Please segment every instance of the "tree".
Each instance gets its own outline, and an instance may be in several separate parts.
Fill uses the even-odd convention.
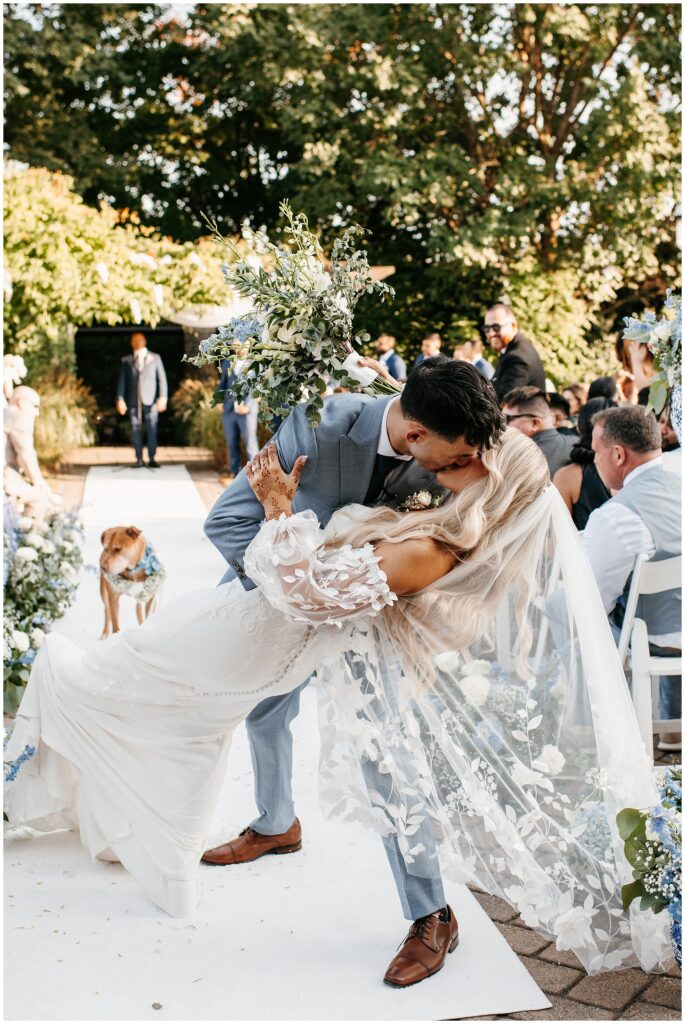
[[[142,5],[111,5],[98,24],[103,55],[89,52],[89,97],[78,96],[92,115],[88,123],[107,157],[98,166],[100,193],[139,211],[179,239],[197,235],[204,211],[234,232],[244,219],[272,227],[284,195],[318,224],[326,241],[339,226],[355,220],[373,232],[369,245],[372,262],[397,265],[395,310],[364,309],[370,331],[390,327],[407,343],[428,324],[456,332],[470,330],[493,299],[506,295],[517,300],[521,321],[541,345],[552,376],[560,380],[586,373],[607,357],[606,338],[625,314],[652,303],[677,279],[676,225],[680,150],[680,5],[671,4],[458,4],[196,4],[185,19]],[[20,11],[15,6],[6,31],[12,56],[9,113],[23,102],[16,83],[26,84],[36,112],[42,103],[25,66],[47,32],[52,50],[66,31],[66,8],[57,6],[48,26],[40,18],[28,29],[18,27]],[[25,124],[9,134],[10,153],[34,163],[35,148]],[[41,84],[43,90],[60,98],[58,75],[79,79],[73,60]],[[115,23],[120,36],[115,61],[107,38]],[[64,157],[55,149],[47,154],[57,168]],[[50,102],[47,121],[60,122]]]
[[[4,326],[7,349],[22,355],[33,374],[53,365],[71,368],[73,361],[73,326],[98,322],[110,324],[133,322],[158,323],[165,311],[201,303],[220,304],[229,296],[221,271],[219,253],[212,239],[178,244],[141,225],[135,213],[118,213],[107,205],[96,211],[73,192],[73,183],[69,176],[31,168],[6,174],[4,192],[5,257],[7,280],[4,311]]]

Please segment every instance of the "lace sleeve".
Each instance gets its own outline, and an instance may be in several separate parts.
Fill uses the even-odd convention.
[[[388,588],[386,577],[370,544],[357,549],[347,545],[328,551],[324,546],[324,534],[313,511],[305,510],[290,517],[282,516],[263,525],[245,553],[245,571],[262,591],[272,606],[292,618],[312,624],[336,624],[365,615],[375,615],[398,599]]]

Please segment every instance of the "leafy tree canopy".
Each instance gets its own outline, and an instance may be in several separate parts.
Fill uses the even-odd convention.
[[[606,356],[606,337],[624,314],[656,301],[677,278],[676,226],[680,151],[680,6],[675,4],[196,4],[186,16],[160,4],[10,5],[6,22],[7,138],[10,154],[21,161],[71,173],[81,194],[92,204],[101,198],[134,210],[175,238],[192,239],[202,230],[203,211],[234,232],[243,221],[273,226],[281,198],[288,197],[327,235],[353,220],[370,229],[372,262],[397,265],[395,307],[365,310],[369,330],[389,329],[414,348],[426,326],[447,329],[452,339],[471,331],[486,306],[503,295],[516,300],[522,325],[540,343],[550,374],[560,380],[585,373]]]

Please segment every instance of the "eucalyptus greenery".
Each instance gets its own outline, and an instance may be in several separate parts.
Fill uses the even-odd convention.
[[[295,216],[287,200],[280,207],[289,248],[274,245],[263,232],[249,233],[250,242],[261,259],[244,260],[233,242],[212,225],[216,237],[234,259],[223,264],[224,277],[233,291],[251,301],[252,311],[234,319],[200,344],[198,355],[188,360],[197,366],[228,359],[236,378],[231,391],[239,402],[251,397],[259,400],[263,416],[270,418],[286,416],[294,406],[303,404],[313,425],[319,422],[325,393],[331,381],[342,387],[371,394],[395,394],[398,388],[369,370],[355,371],[355,351],[370,340],[368,333],[354,331],[354,310],[361,296],[375,294],[383,301],[395,293],[386,283],[373,281],[366,252],[355,245],[363,230],[354,225],[334,240],[327,268],[321,247],[302,212]]]

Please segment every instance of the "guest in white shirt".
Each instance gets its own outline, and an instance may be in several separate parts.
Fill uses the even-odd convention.
[[[596,468],[606,487],[617,493],[601,507],[592,512],[583,535],[584,545],[615,635],[619,635],[633,567],[637,554],[644,553],[656,560],[679,556],[682,550],[680,477],[664,470],[660,430],[654,415],[637,406],[624,406],[599,412],[594,419],[592,443]],[[681,649],[681,594],[681,589],[641,598],[637,615],[645,620],[653,655],[670,654]],[[660,714],[666,719],[680,719],[681,705],[679,678],[662,677],[660,681]],[[680,734],[665,734],[660,744],[670,750],[680,742]]]

